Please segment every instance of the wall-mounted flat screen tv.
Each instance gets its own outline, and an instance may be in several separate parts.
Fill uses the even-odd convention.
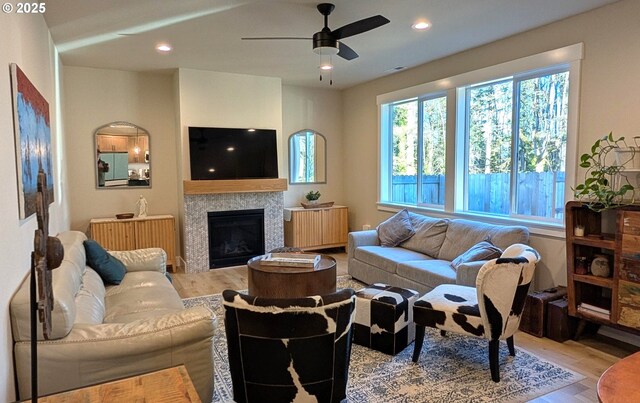
[[[206,127],[189,127],[189,143],[191,180],[218,180],[241,179],[278,178],[278,164],[276,130],[267,129],[214,128]]]

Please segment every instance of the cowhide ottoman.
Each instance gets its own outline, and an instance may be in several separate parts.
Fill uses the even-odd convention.
[[[376,283],[356,292],[356,315],[354,325],[354,343],[392,355],[399,353],[413,341],[415,336],[415,325],[413,321],[413,304],[418,298],[418,293],[412,290]]]

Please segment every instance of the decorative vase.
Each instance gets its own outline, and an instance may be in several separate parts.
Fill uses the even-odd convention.
[[[587,259],[588,258],[580,256],[582,257],[576,257],[575,268],[575,273],[579,275],[584,275],[588,274],[588,268]]]
[[[608,258],[604,255],[595,255],[593,260],[592,260],[590,268],[591,272],[594,276],[604,277],[608,277],[610,274],[610,269],[609,262]]]

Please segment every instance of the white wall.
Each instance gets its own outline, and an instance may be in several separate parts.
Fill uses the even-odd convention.
[[[303,196],[311,190],[319,190],[321,194],[321,201],[333,201],[337,204],[344,204],[343,187],[343,163],[344,157],[342,143],[342,93],[334,90],[284,85],[282,91],[283,151],[285,158],[285,168],[288,178],[288,139],[290,135],[300,130],[309,129],[320,133],[325,136],[327,152],[326,159],[327,175],[326,184],[289,184],[288,190],[285,194],[285,207],[299,206],[300,201],[307,201]]]
[[[640,109],[640,82],[638,71],[640,64],[640,25],[637,20],[640,13],[640,0],[624,0],[605,7],[423,65],[345,90],[343,99],[344,113],[343,128],[345,153],[344,166],[346,203],[350,208],[350,228],[360,228],[364,224],[376,224],[390,215],[376,209],[377,196],[378,124],[376,101],[377,95],[405,88],[569,45],[581,42],[585,44],[585,57],[582,63],[578,155],[584,153],[596,139],[613,130],[615,134],[629,136],[640,135],[637,116]],[[533,235],[530,243],[540,251],[543,259],[536,272],[536,288],[566,283],[565,239]]]
[[[67,187],[61,162],[65,158],[62,134],[59,129],[61,125],[56,92],[59,88],[55,68],[58,58],[43,17],[36,15],[16,15],[1,13],[0,18],[0,65],[2,69],[0,76],[0,149],[2,153],[0,160],[0,172],[5,181],[0,194],[0,221],[2,225],[0,236],[2,259],[0,266],[0,278],[2,278],[2,291],[0,297],[0,401],[15,401],[13,365],[12,358],[12,339],[9,312],[9,303],[12,296],[30,269],[30,255],[33,248],[34,231],[37,227],[35,215],[25,220],[19,221],[13,117],[11,100],[12,96],[9,76],[9,63],[17,63],[29,79],[49,103],[54,177],[48,179],[53,180],[55,201],[49,208],[50,219],[49,232],[53,235],[68,228]]]
[[[282,87],[280,78],[263,77],[187,69],[178,69],[179,113],[180,119],[179,123],[182,145],[182,179],[190,179],[188,143],[188,126],[217,127],[275,129],[277,133],[279,158],[278,163],[279,177],[286,177],[286,159],[283,152],[285,144],[282,140]]]
[[[178,215],[178,196],[176,191],[178,182],[175,140],[175,121],[173,83],[171,75],[64,66],[64,99],[67,146],[67,157],[66,162],[69,172],[70,197],[71,229],[86,231],[90,218],[113,217],[118,213],[134,212],[136,203],[141,194],[148,200],[150,215],[165,214]],[[96,184],[94,131],[99,127],[112,121],[126,121],[135,124],[149,131],[151,174],[151,188],[97,189]]]

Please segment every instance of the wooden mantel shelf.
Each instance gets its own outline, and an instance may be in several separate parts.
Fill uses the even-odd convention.
[[[184,195],[198,195],[205,194],[228,193],[268,192],[287,191],[287,178],[278,178],[276,179],[253,179],[231,180],[184,180]]]

